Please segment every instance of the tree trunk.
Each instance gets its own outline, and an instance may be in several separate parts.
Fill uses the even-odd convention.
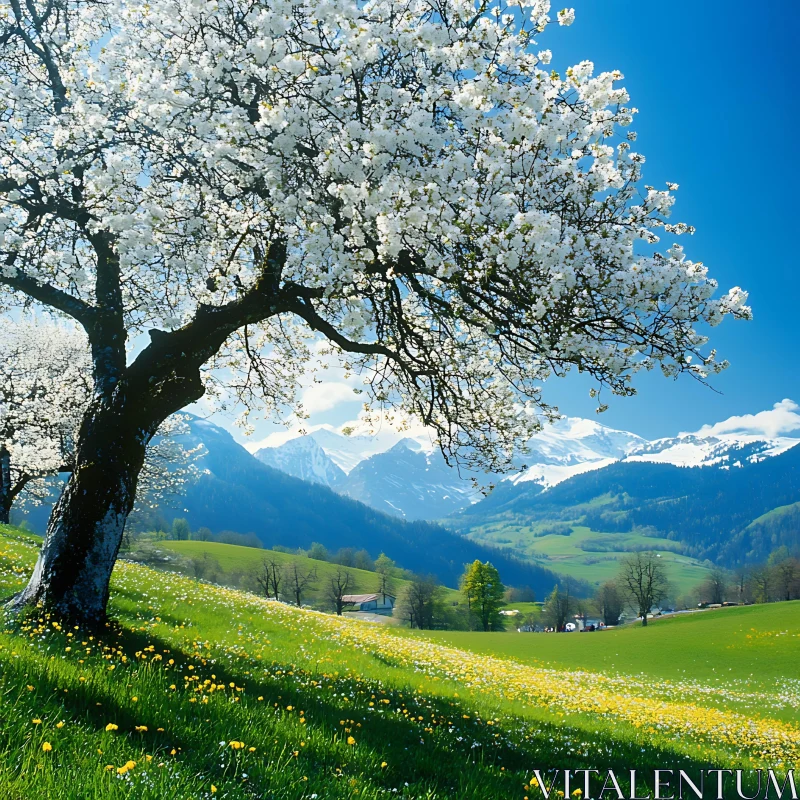
[[[105,622],[110,578],[122,539],[125,523],[133,507],[138,479],[144,460],[146,448],[160,421],[144,421],[123,398],[111,402],[97,401],[91,405],[83,421],[74,470],[50,517],[43,546],[27,587],[11,601],[11,607],[16,609],[29,605],[42,605],[61,619],[95,627]]]
[[[647,626],[648,622],[647,616],[647,612],[642,613],[642,627]]]
[[[11,483],[10,460],[10,453],[4,445],[0,445],[0,524],[9,524],[12,501],[11,493],[12,491]]]

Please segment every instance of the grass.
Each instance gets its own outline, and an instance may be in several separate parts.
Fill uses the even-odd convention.
[[[521,663],[565,670],[579,669],[608,674],[623,674],[658,681],[695,681],[729,686],[746,694],[764,695],[772,693],[777,685],[785,684],[787,691],[795,693],[799,706],[782,709],[777,716],[788,720],[796,719],[800,713],[800,600],[762,605],[726,608],[651,620],[646,629],[633,625],[595,633],[537,634],[500,633],[488,635],[472,632],[425,632],[424,636],[433,641],[477,653],[513,659]],[[757,704],[750,710],[757,714],[763,713]]]
[[[596,585],[616,577],[619,571],[619,561],[636,549],[647,549],[660,553],[676,596],[685,594],[700,584],[707,577],[708,569],[699,562],[675,551],[679,544],[669,539],[645,536],[640,533],[601,533],[581,525],[572,525],[570,535],[552,533],[541,535],[539,531],[543,524],[518,524],[511,521],[473,528],[468,537],[482,543],[511,549],[519,557],[533,559],[542,565],[562,575],[582,579]]]
[[[309,558],[305,556],[243,546],[212,542],[164,540],[157,543],[158,548],[169,550],[187,559],[200,558],[207,554],[218,562],[225,575],[253,573],[261,567],[266,558],[284,566],[296,564],[304,573],[316,569],[317,579],[313,587],[304,596],[308,604],[320,608],[329,605],[325,596],[326,586],[340,567],[333,563]],[[348,594],[370,593],[377,591],[379,584],[379,575],[371,571],[347,567],[353,581]],[[396,595],[409,583],[406,579],[391,578]],[[461,597],[456,590],[445,588],[445,600],[457,600]]]
[[[360,798],[441,798],[524,799],[533,769],[566,768],[637,769],[723,767],[792,764],[800,759],[800,728],[779,718],[786,707],[798,708],[796,681],[773,686],[755,722],[726,706],[730,689],[712,675],[698,683],[633,678],[613,670],[591,673],[551,664],[541,666],[477,652],[452,648],[420,636],[293,607],[129,563],[119,563],[114,573],[110,611],[118,623],[101,637],[63,627],[43,614],[6,621],[0,639],[0,786],[4,798],[269,798],[273,800]],[[0,584],[7,595],[24,584],[36,555],[36,545],[6,527],[0,530]],[[628,648],[655,648],[667,627],[660,623],[645,631],[625,631]],[[504,635],[482,634],[494,654]],[[672,652],[661,652],[676,662],[687,655],[683,646]],[[519,640],[546,643],[549,636],[532,634]],[[721,641],[714,652],[722,662],[726,647]],[[605,634],[582,635],[602,645]],[[570,644],[568,635],[549,637]],[[765,658],[773,651],[759,644]]]

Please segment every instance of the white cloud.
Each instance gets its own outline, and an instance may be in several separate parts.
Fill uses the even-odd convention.
[[[762,436],[768,438],[773,438],[796,432],[800,433],[800,406],[792,400],[787,398],[775,404],[771,410],[767,410],[752,414],[731,417],[716,424],[703,426],[695,435],[701,436],[724,436],[729,434]]]
[[[343,403],[358,401],[359,397],[354,392],[353,387],[345,383],[325,381],[313,384],[304,390],[300,398],[301,403],[305,412],[310,415],[328,411]]]

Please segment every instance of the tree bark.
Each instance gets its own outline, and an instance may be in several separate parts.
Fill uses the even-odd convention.
[[[145,420],[128,408],[125,400],[119,399],[113,403],[94,402],[83,420],[74,470],[50,517],[44,543],[31,578],[25,589],[12,600],[11,606],[41,605],[63,619],[95,627],[105,622],[110,578],[120,545],[127,518],[133,507],[138,479],[144,460],[146,447],[159,424],[157,420]]]
[[[10,518],[10,511],[12,503],[12,494],[10,464],[10,453],[4,445],[0,445],[0,524],[9,524]]]
[[[161,384],[172,383],[171,392],[162,393],[150,382],[134,385],[134,390],[124,379],[109,395],[96,397],[87,411],[81,426],[73,472],[50,517],[43,546],[28,585],[8,605],[15,610],[32,605],[42,606],[59,618],[90,627],[98,627],[105,623],[110,581],[128,517],[133,508],[139,476],[144,463],[146,448],[161,423],[171,414],[202,396],[203,388],[197,372],[188,379],[186,373]]]

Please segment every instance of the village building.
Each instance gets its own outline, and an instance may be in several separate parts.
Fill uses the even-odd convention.
[[[349,610],[386,615],[392,615],[396,598],[387,594],[374,593],[370,594],[345,595],[341,598],[347,606],[353,606]]]

